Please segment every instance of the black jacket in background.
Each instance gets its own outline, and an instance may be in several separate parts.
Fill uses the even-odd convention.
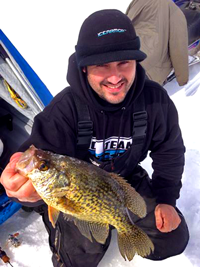
[[[132,135],[133,120],[132,119],[134,104],[141,93],[144,94],[146,109],[148,116],[148,121],[146,138],[142,155],[138,160],[138,164],[144,159],[149,151],[153,161],[152,166],[154,170],[152,177],[152,183],[156,198],[158,203],[162,203],[175,205],[178,197],[181,186],[181,179],[184,163],[184,154],[185,150],[178,122],[178,117],[176,109],[173,103],[164,89],[156,83],[149,80],[145,80],[145,72],[141,66],[137,63],[136,75],[136,79],[125,100],[119,104],[110,104],[98,97],[89,86],[84,73],[78,69],[76,62],[74,53],[70,58],[67,79],[73,93],[77,95],[82,101],[88,105],[90,114],[94,125],[93,140],[108,140],[112,137],[129,139]],[[75,105],[69,90],[65,89],[60,92],[44,110],[43,112],[36,116],[30,138],[23,144],[19,150],[23,151],[33,144],[39,148],[51,151],[60,154],[65,154],[76,158],[77,127],[77,113]],[[124,177],[132,184],[132,180],[134,180],[134,171],[131,176],[127,166]],[[95,153],[91,148],[90,152]]]

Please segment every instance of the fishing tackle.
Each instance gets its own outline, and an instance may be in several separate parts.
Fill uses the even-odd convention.
[[[21,243],[17,237],[18,235],[19,237],[19,233],[14,233],[16,234],[9,234],[8,241],[15,247],[17,247],[21,245]]]
[[[1,249],[1,246],[0,249],[0,257],[4,263],[8,263],[9,265],[13,267],[14,266],[10,263],[10,259],[7,255],[6,252]]]

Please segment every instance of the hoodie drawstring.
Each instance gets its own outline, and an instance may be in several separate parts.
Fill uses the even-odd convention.
[[[107,120],[107,116],[104,111],[101,111],[101,112],[103,116],[103,161],[105,158],[105,142],[106,130]]]
[[[114,170],[114,158],[117,157],[119,147],[120,139],[121,135],[122,137],[122,128],[123,124],[124,112],[126,108],[124,107],[120,110],[122,110],[122,112],[120,120],[118,136],[117,145],[115,149],[115,153],[114,153],[112,158],[111,161],[111,168],[113,172]],[[103,162],[105,159],[105,146],[106,132],[107,120],[107,116],[105,112],[103,111],[101,111],[101,112],[103,116]]]
[[[118,136],[117,144],[114,156],[112,157],[116,157],[117,155],[118,150],[119,146],[120,138],[122,135],[122,129],[124,114],[124,112],[126,108],[124,106],[122,109],[122,114],[120,120],[120,125],[119,129]]]

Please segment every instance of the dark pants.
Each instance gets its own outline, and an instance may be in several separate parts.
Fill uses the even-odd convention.
[[[181,223],[177,229],[171,232],[167,233],[163,233],[159,231],[156,227],[155,217],[154,212],[157,204],[153,195],[151,184],[151,181],[147,175],[135,186],[136,190],[142,195],[146,203],[147,207],[147,215],[144,219],[137,218],[132,214],[132,218],[135,224],[142,229],[143,229],[153,242],[155,249],[153,253],[146,258],[153,260],[162,260],[167,258],[173,256],[177,255],[183,252],[187,245],[189,240],[189,233],[187,225],[185,220],[181,212],[176,208],[177,211],[181,219]]]
[[[134,186],[139,193],[144,197],[147,205],[147,215],[144,219],[140,219],[131,214],[132,218],[137,226],[138,226],[146,232],[154,244],[155,248],[154,252],[146,258],[156,260],[162,260],[175,255],[182,253],[187,245],[189,238],[188,229],[184,217],[178,209],[177,210],[181,218],[181,223],[177,229],[169,233],[163,233],[156,229],[154,212],[156,204],[151,188],[151,182],[147,175],[135,182]],[[81,234],[76,226],[72,222],[62,221],[64,219],[60,217],[58,225],[63,226],[57,239],[59,249],[60,261],[54,253],[53,260],[54,266],[73,267],[96,267],[104,255],[110,243],[111,237],[111,230],[105,245],[101,245],[94,240],[91,242]]]

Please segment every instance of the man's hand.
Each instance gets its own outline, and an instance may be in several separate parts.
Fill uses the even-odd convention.
[[[10,161],[2,173],[0,181],[4,187],[8,196],[9,197],[13,197],[19,199],[19,201],[26,202],[35,202],[41,199],[40,197],[35,190],[30,180],[16,172],[15,167],[18,160],[22,153],[20,152],[13,154],[13,155],[10,160]]]
[[[178,227],[181,222],[181,220],[176,210],[173,206],[166,204],[158,204],[155,209],[155,212],[156,226],[158,230],[165,233],[170,232],[174,230]]]

